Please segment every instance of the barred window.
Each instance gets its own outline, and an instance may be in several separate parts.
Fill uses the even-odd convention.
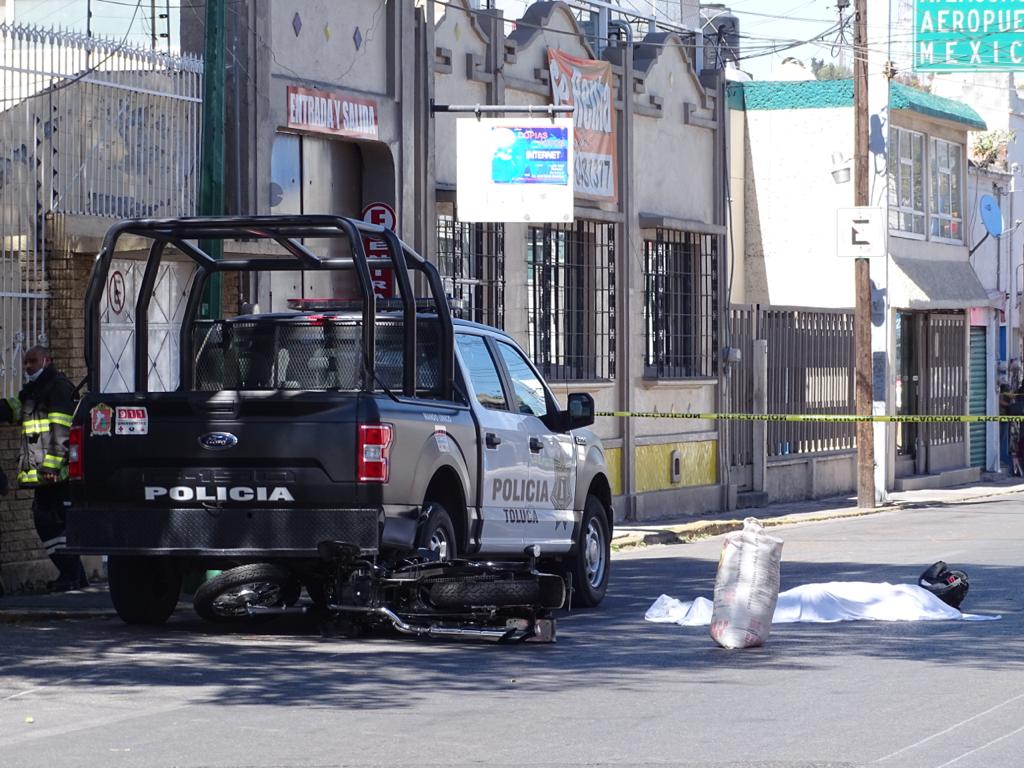
[[[615,375],[615,224],[580,219],[571,224],[530,227],[527,234],[528,326],[530,356],[545,377],[552,380],[612,380]]]
[[[436,209],[437,251],[438,266],[447,293],[452,301],[453,315],[500,328],[504,328],[504,225],[500,223],[468,223],[457,220],[454,203],[438,201]]]
[[[645,296],[645,377],[657,378],[714,377],[718,371],[718,335],[716,317],[718,306],[718,263],[717,238],[711,235],[658,228],[655,239],[644,240]]]

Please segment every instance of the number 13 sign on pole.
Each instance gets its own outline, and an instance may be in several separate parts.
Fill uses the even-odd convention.
[[[381,202],[367,204],[363,209],[361,219],[365,222],[381,226],[395,232],[397,221],[395,213],[391,205]],[[389,268],[372,268],[371,273],[374,286],[374,291],[378,299],[392,298],[394,294],[394,281],[393,270]],[[388,252],[387,244],[379,238],[364,237],[363,242],[368,258],[381,257],[386,257]]]

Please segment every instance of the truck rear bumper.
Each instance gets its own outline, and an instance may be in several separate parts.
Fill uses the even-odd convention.
[[[359,546],[364,553],[374,553],[379,549],[381,514],[380,509],[293,509],[283,508],[263,509],[241,508],[201,509],[134,509],[96,510],[71,508],[67,516],[68,551],[83,554],[138,554],[251,556],[271,554],[277,556],[316,556],[316,545],[323,540],[343,541]]]

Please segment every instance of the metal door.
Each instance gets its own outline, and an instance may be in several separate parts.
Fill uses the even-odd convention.
[[[527,540],[540,545],[544,552],[564,552],[569,550],[575,519],[576,448],[572,434],[554,432],[541,420],[553,406],[539,377],[519,350],[504,341],[497,341],[495,345],[504,364],[508,379],[513,410],[521,416],[521,427],[527,432],[523,437],[529,448],[529,485],[532,489],[532,498],[526,499],[528,519],[524,527]]]
[[[987,380],[986,328],[982,326],[971,326],[970,331],[969,392],[969,414],[974,415],[984,415],[986,411]],[[970,423],[970,466],[984,468],[986,455],[986,424],[982,422]]]
[[[456,345],[463,369],[468,375],[468,393],[477,419],[481,446],[480,511],[482,523],[480,538],[481,551],[487,553],[521,553],[525,544],[524,527],[530,524],[530,500],[536,496],[536,488],[529,483],[530,463],[524,416],[511,411],[498,367],[483,337],[469,334],[456,334]]]

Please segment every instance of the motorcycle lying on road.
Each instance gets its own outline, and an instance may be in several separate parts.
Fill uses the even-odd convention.
[[[438,638],[471,638],[503,642],[554,642],[555,621],[550,612],[566,603],[566,584],[560,575],[538,571],[539,546],[528,547],[523,561],[441,560],[436,552],[424,548],[394,561],[363,557],[358,547],[345,542],[329,541],[318,545],[319,568],[299,573],[280,561],[244,564],[224,571],[198,587],[194,596],[194,608],[202,618],[217,622],[246,620],[255,617],[314,612],[319,615],[323,634],[354,637],[385,626],[404,634]],[[303,584],[312,604],[299,604]]]

